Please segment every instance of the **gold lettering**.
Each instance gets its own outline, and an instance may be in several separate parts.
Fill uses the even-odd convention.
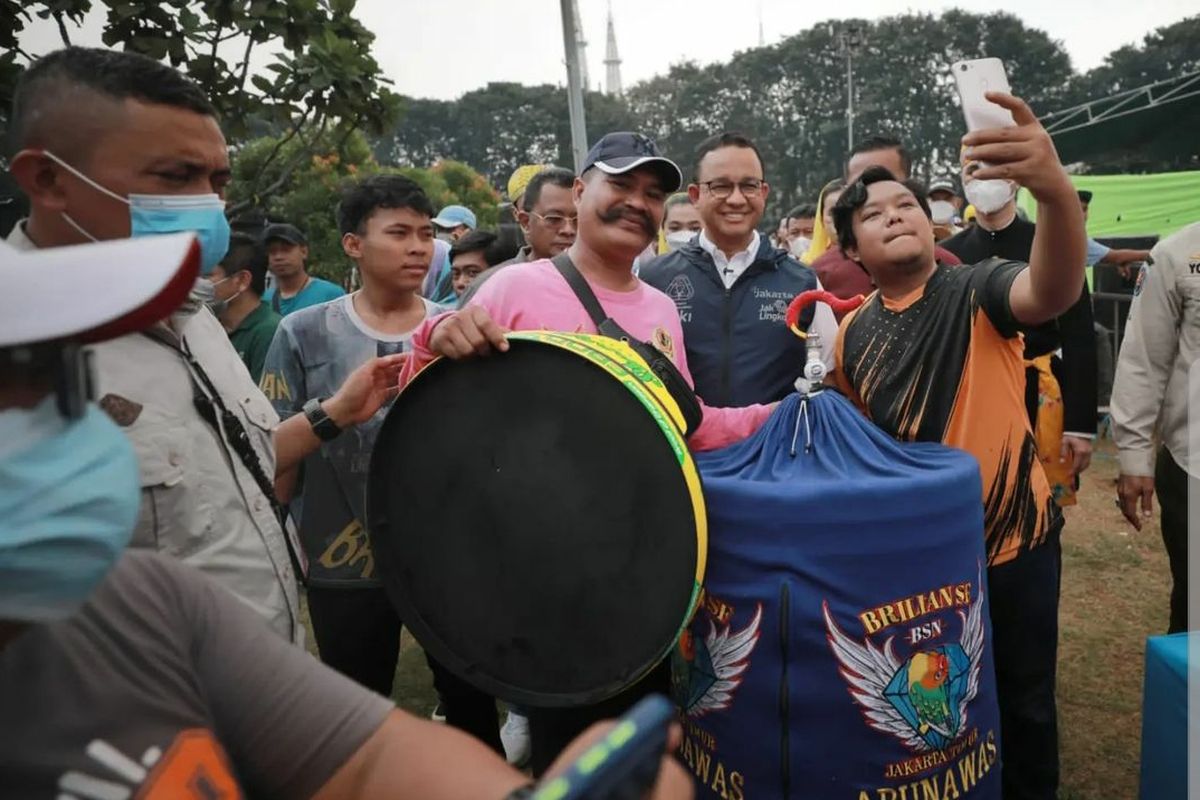
[[[956,606],[964,606],[970,603],[972,584],[968,583],[947,585],[927,592],[897,599],[860,613],[859,617],[868,635],[876,633],[889,625],[906,623],[937,611]]]
[[[873,611],[866,611],[859,615],[867,634],[873,634],[882,628],[883,626],[876,615]]]
[[[744,777],[739,771],[730,771],[730,800],[745,800],[744,795]]]
[[[260,388],[263,393],[268,399],[273,401],[280,400],[291,400],[290,390],[285,380],[281,374],[271,372],[263,374],[260,384]]]
[[[696,774],[699,777],[708,784],[711,767],[711,758],[708,752],[700,748],[696,748],[696,755],[697,762],[693,767]]]
[[[946,800],[957,800],[961,797],[955,778],[953,769],[945,771],[944,775],[945,781],[943,787],[943,798]]]
[[[897,792],[893,789],[884,787],[877,789],[877,800],[897,800]]]
[[[984,766],[980,771],[980,780],[995,762],[997,758],[997,749],[994,735],[994,731],[989,731],[986,741],[981,748],[981,760]]]
[[[345,566],[355,566],[361,562],[363,566],[360,572],[360,578],[367,579],[373,577],[374,567],[373,555],[366,532],[357,520],[352,520],[327,547],[318,560],[321,565],[329,569]]]
[[[978,775],[975,760],[973,756],[969,755],[958,762],[958,767],[961,780],[964,790],[969,790],[977,783]]]
[[[858,800],[871,800],[866,791],[861,789],[859,795]]]
[[[726,791],[726,782],[724,768],[719,761],[716,766],[715,776],[712,785],[713,792],[719,792],[723,800],[728,800],[728,795]]]
[[[940,796],[940,787],[935,778],[932,779],[928,778],[922,780],[920,784],[923,793],[922,800],[942,800]]]

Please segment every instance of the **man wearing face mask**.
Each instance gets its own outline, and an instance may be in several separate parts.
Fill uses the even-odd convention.
[[[786,220],[787,226],[787,237],[785,246],[795,259],[801,261],[811,246],[815,230],[816,207],[813,203],[799,205],[791,210]]]
[[[884,135],[875,135],[857,143],[852,149],[845,168],[845,184],[849,185],[868,168],[874,166],[884,167],[900,181],[909,180],[912,162],[910,153],[900,140]],[[844,253],[839,246],[833,246],[812,262],[812,267],[828,290],[837,297],[847,299],[861,295],[866,296],[876,289],[872,279],[863,266]],[[939,245],[935,245],[934,253],[938,263],[957,265],[961,263],[955,255]]]
[[[1098,363],[1090,294],[1084,280],[1078,300],[1062,315],[1048,322],[1024,329],[1024,354],[1026,370],[1025,406],[1036,437],[1038,455],[1059,506],[1074,505],[1079,476],[1090,464],[1093,442],[1097,425],[1098,389]],[[976,207],[977,224],[941,243],[968,265],[992,256],[1029,263],[1036,230],[1035,224],[1017,217],[1016,208],[1017,184],[1002,179],[980,180],[973,176],[981,167],[980,162],[965,160],[962,172],[964,191],[969,202]]]
[[[929,186],[927,197],[934,226],[935,238],[939,243],[962,230],[958,225],[960,208],[962,204],[962,198],[958,196],[953,180],[948,177],[940,177],[932,180]]]
[[[790,331],[784,320],[788,304],[800,293],[821,287],[813,271],[758,233],[769,190],[758,148],[748,137],[727,131],[703,141],[696,150],[693,183],[688,186],[688,194],[702,221],[702,231],[689,243],[642,266],[640,278],[674,300],[682,325],[698,396],[716,406],[739,406],[777,401],[793,391],[807,358],[807,342]],[[836,321],[828,306],[820,302],[803,312],[801,328],[819,334],[823,360],[832,368]]]
[[[31,215],[11,232],[9,245],[24,250],[188,231],[196,234],[201,246],[201,273],[186,301],[165,322],[93,348],[98,404],[133,443],[138,456],[142,503],[131,543],[180,558],[226,587],[267,620],[276,633],[292,641],[301,641],[296,580],[303,568],[298,549],[286,537],[271,483],[276,470],[292,467],[321,443],[304,418],[279,425],[279,418],[238,359],[221,324],[204,305],[216,295],[208,276],[225,255],[230,241],[222,194],[231,176],[227,149],[212,107],[198,87],[171,68],[134,53],[70,47],[38,59],[23,74],[16,88],[10,124],[17,150],[9,169],[30,200]],[[372,386],[399,367],[379,358],[322,404],[327,414],[344,427],[369,417],[383,400]]]
[[[0,717],[0,784],[14,797],[131,797],[398,798],[529,797],[535,786],[486,748],[459,732],[417,719],[274,636],[265,635],[264,623],[245,605],[189,567],[156,553],[125,549],[138,517],[139,481],[136,449],[116,424],[91,402],[89,364],[81,345],[127,336],[153,325],[186,300],[200,264],[201,250],[189,233],[19,253],[0,242],[0,276],[12,300],[0,316],[0,514]],[[663,758],[653,798],[690,798],[690,782],[677,763]],[[584,741],[550,770],[559,773],[588,743]],[[677,727],[667,747],[678,747]]]
[[[267,352],[282,317],[262,300],[267,268],[267,254],[253,237],[244,233],[236,232],[231,235],[230,251],[210,275],[214,290],[214,298],[208,302],[209,308],[225,328],[238,355],[246,366],[256,384],[261,376]]]

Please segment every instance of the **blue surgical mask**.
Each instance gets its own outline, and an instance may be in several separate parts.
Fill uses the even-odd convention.
[[[137,518],[140,500],[138,467],[131,444],[111,420],[94,406],[89,406],[81,418],[68,420],[60,415],[53,395],[32,410],[0,410],[0,524],[0,619],[38,623],[66,618],[78,610],[108,573],[128,543]]]
[[[43,150],[46,156],[98,191],[130,206],[131,236],[135,237],[185,232],[191,232],[196,235],[201,247],[201,275],[207,275],[217,266],[228,251],[230,235],[230,227],[224,212],[225,204],[217,194],[185,195],[162,195],[132,194],[125,198],[102,186],[49,151]],[[98,240],[63,211],[62,217],[82,235],[93,241]]]

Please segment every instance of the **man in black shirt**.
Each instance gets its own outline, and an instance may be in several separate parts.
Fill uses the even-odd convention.
[[[1097,421],[1098,363],[1090,295],[1085,281],[1078,301],[1063,315],[1042,325],[1025,328],[1026,405],[1031,423],[1037,434],[1039,454],[1058,504],[1073,505],[1078,476],[1089,466]],[[980,163],[967,161],[963,169],[964,190],[977,209],[977,224],[941,243],[967,265],[991,257],[1029,262],[1036,226],[1016,214],[1015,183],[1002,180],[977,181],[974,177]]]

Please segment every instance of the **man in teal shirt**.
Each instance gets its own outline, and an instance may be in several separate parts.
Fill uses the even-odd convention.
[[[237,354],[245,364],[256,384],[260,379],[266,355],[281,317],[262,298],[267,268],[266,252],[253,237],[243,233],[233,233],[231,238],[229,251],[210,276],[214,289],[214,298],[208,302],[209,307],[225,329]]]
[[[278,223],[267,226],[262,238],[269,256],[269,268],[275,279],[275,285],[266,291],[262,298],[279,316],[285,316],[300,309],[320,304],[344,295],[344,289],[331,282],[308,275],[306,264],[309,253],[306,236],[292,224]]]

